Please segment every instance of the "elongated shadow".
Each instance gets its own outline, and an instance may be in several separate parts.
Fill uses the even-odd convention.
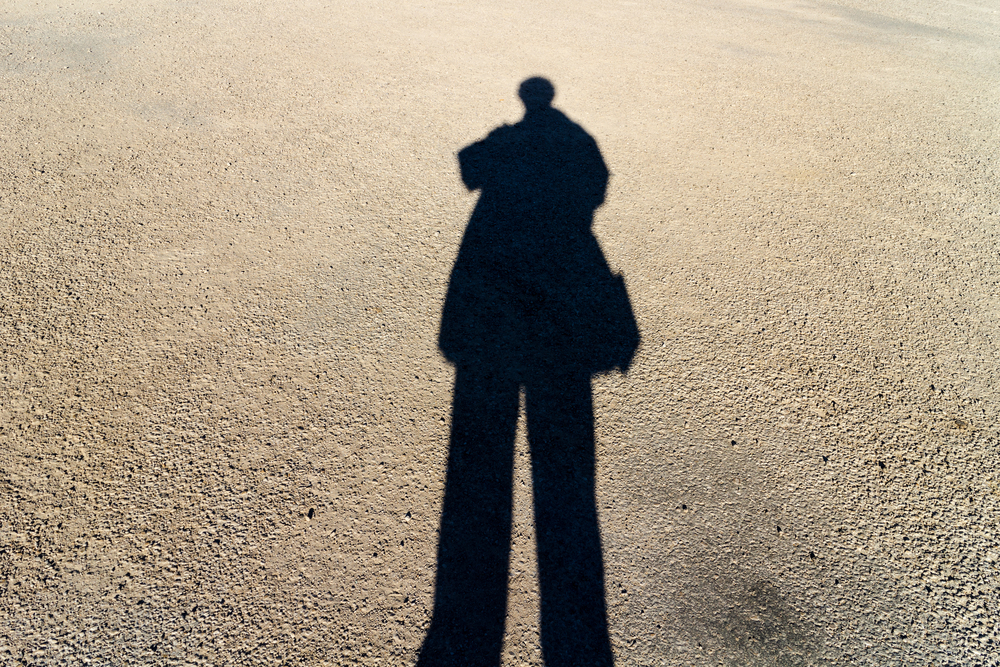
[[[613,369],[627,370],[640,340],[623,279],[612,273],[591,230],[594,210],[603,203],[609,174],[595,140],[551,105],[555,90],[546,79],[533,78],[521,83],[520,94],[526,110],[520,123],[502,126],[458,153],[463,181],[468,188],[482,193],[469,222],[453,270],[442,317],[439,346],[456,368],[451,438],[440,538],[433,619],[419,657],[419,665],[499,665],[504,630],[511,526],[513,448],[520,390],[524,389],[532,468],[541,604],[541,642],[547,666],[613,665],[604,600],[604,568],[594,492],[594,443],[591,375]]]

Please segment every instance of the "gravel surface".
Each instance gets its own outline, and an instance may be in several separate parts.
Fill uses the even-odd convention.
[[[413,664],[430,620],[454,374],[436,347],[442,305],[456,251],[476,200],[459,179],[456,151],[522,115],[516,87],[528,76],[544,75],[556,85],[555,105],[596,139],[612,176],[593,229],[611,266],[624,275],[643,340],[630,370],[594,377],[598,478],[609,625],[617,665],[1000,664],[998,401],[1000,326],[1000,10],[988,0],[597,2],[247,2],[15,0],[0,7],[0,663],[15,665]],[[503,665],[541,665],[529,463],[522,419],[516,446],[513,549]]]

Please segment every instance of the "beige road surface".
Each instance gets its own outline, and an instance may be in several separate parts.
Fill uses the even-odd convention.
[[[461,186],[455,152],[520,115],[517,84],[530,75],[548,76],[558,89],[555,104],[596,138],[613,177],[593,228],[610,263],[626,277],[643,340],[631,371],[594,378],[599,473],[597,483],[612,641],[618,665],[998,664],[998,467],[1000,8],[995,2],[800,0],[394,2],[9,1],[0,5],[0,664],[36,665],[412,664],[430,619],[453,376],[435,343],[448,276],[476,197]],[[503,665],[541,665],[530,484],[523,426],[516,459],[513,555]]]

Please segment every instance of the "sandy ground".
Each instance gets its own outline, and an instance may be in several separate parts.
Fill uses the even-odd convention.
[[[747,1],[239,2],[13,1],[0,12],[0,663],[15,665],[412,664],[430,619],[454,372],[435,346],[449,272],[476,197],[459,181],[456,151],[519,115],[518,82],[537,73],[556,83],[555,104],[596,138],[613,177],[594,229],[610,262],[626,278],[643,339],[630,373],[595,377],[599,505],[613,646],[619,665],[999,664],[998,417],[1000,158],[1000,9],[992,2]],[[523,425],[516,456],[514,537],[504,666],[541,664],[530,486]]]

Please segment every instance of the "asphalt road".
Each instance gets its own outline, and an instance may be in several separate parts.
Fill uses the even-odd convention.
[[[431,621],[455,373],[437,347],[443,304],[461,240],[479,195],[463,185],[456,153],[524,113],[516,91],[525,78],[543,75],[555,85],[555,105],[595,140],[610,176],[591,229],[611,270],[623,275],[642,341],[627,372],[592,378],[598,512],[610,643],[617,665],[999,665],[998,472],[1000,9],[991,2],[730,1],[660,2],[219,2],[15,0],[0,7],[0,663],[18,665],[413,664]],[[530,454],[523,416],[514,446],[512,540],[502,665],[542,665]]]

